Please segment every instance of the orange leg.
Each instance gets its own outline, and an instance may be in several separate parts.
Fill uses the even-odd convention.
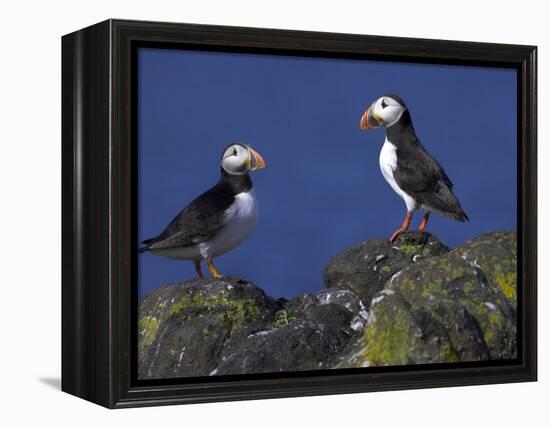
[[[221,278],[222,276],[217,270],[214,265],[212,259],[208,259],[207,261],[207,265],[212,276],[212,277],[217,278]]]
[[[407,212],[407,214],[403,223],[401,227],[394,232],[391,237],[390,240],[391,243],[394,243],[398,236],[409,228],[410,223],[413,215],[412,212]]]
[[[428,222],[430,216],[430,212],[428,211],[427,210],[418,228],[418,231],[424,231]]]
[[[199,278],[204,278],[204,276],[202,272],[201,267],[200,261],[195,261],[194,264],[195,270]]]

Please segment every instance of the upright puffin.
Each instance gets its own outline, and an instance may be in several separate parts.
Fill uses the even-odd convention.
[[[441,166],[425,149],[416,135],[409,111],[402,99],[398,96],[393,94],[387,94],[376,100],[361,117],[360,124],[360,129],[369,130],[382,127],[386,127],[386,138],[380,153],[380,168],[385,179],[406,204],[407,212],[404,222],[391,236],[390,241],[393,243],[401,233],[408,229],[414,212],[421,207],[426,211],[418,230],[425,230],[431,211],[461,222],[470,221],[452,190],[453,184]]]
[[[144,247],[140,248],[140,252],[149,251],[154,254],[174,259],[193,261],[198,277],[203,278],[200,262],[204,259],[212,276],[217,278],[222,277],[214,265],[212,259],[232,250],[249,237],[257,223],[257,204],[249,172],[265,168],[265,162],[260,154],[247,145],[235,143],[228,146],[223,152],[221,159],[221,178],[216,185],[195,199],[178,214],[158,236],[143,241]]]

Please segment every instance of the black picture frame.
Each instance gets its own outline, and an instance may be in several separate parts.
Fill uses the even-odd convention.
[[[62,391],[110,408],[285,397],[515,382],[537,381],[537,146],[536,82],[537,50],[534,46],[510,45],[233,27],[116,20],[108,20],[62,37]],[[518,359],[510,361],[332,370],[275,374],[182,379],[159,381],[138,381],[136,377],[136,312],[137,308],[136,277],[136,171],[135,56],[136,46],[167,46],[193,49],[342,58],[356,58],[436,64],[464,64],[516,68],[518,76],[518,277],[521,285],[518,289]]]

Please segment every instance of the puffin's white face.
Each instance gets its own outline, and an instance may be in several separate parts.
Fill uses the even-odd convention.
[[[382,96],[372,104],[366,112],[362,116],[360,124],[360,128],[365,130],[374,128],[378,128],[382,126],[388,128],[397,122],[401,117],[406,108],[405,106],[395,99],[390,96]]]
[[[234,175],[242,175],[254,170],[265,168],[265,162],[260,154],[253,150],[250,146],[238,143],[236,143],[227,147],[224,152],[221,159],[221,167],[228,173]]]

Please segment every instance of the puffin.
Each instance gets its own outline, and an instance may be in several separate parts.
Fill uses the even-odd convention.
[[[257,201],[250,176],[250,172],[265,168],[266,164],[262,156],[248,145],[234,142],[224,149],[220,162],[221,177],[217,184],[199,196],[179,212],[158,236],[142,241],[143,247],[139,249],[140,253],[147,252],[172,259],[193,261],[198,278],[204,278],[201,268],[201,261],[205,261],[212,276],[216,278],[222,277],[213,263],[213,259],[234,249],[250,236],[256,225],[258,213]]]
[[[408,229],[414,212],[419,209],[424,209],[425,213],[417,230],[424,231],[428,222],[431,211],[459,222],[466,222],[470,220],[453,192],[454,185],[442,167],[428,152],[423,146],[417,136],[413,125],[410,112],[405,103],[397,94],[386,94],[375,101],[363,114],[360,121],[360,130],[372,130],[382,127],[386,128],[386,137],[380,153],[379,161],[382,175],[396,193],[404,200],[407,211],[403,224],[391,235],[390,242],[395,242],[399,235]]]

